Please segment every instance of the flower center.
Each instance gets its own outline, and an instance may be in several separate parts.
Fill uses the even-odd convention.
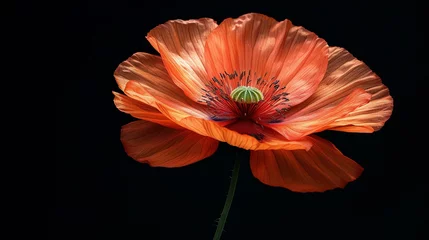
[[[258,89],[253,87],[247,86],[240,86],[236,88],[231,92],[230,96],[235,102],[251,104],[258,103],[258,102],[263,100],[264,98],[263,93]]]
[[[229,73],[225,71],[213,77],[205,83],[205,88],[202,89],[202,95],[199,102],[207,105],[208,108],[212,115],[211,119],[217,121],[223,121],[235,119],[239,121],[246,120],[250,120],[257,124],[268,123],[277,123],[283,121],[286,113],[290,108],[288,96],[290,94],[285,91],[286,86],[281,86],[281,81],[273,77],[269,77],[267,73],[262,75],[250,71],[234,71]]]

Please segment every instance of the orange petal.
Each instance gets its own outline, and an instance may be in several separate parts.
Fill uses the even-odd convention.
[[[367,126],[355,126],[351,125],[349,126],[343,126],[331,128],[328,129],[331,130],[347,132],[351,132],[368,133],[373,133],[374,131],[375,130],[371,127]]]
[[[333,144],[328,141],[318,137],[312,136],[313,147],[309,151],[301,150],[288,151],[286,150],[275,150],[251,151],[250,162],[251,169],[254,176],[267,185],[286,188],[296,192],[321,192],[336,188],[344,188],[348,182],[353,181],[360,176],[363,170],[361,166],[349,158],[343,155]]]
[[[146,53],[135,53],[134,55],[119,65],[114,74],[120,88],[129,96],[137,100],[155,107],[155,102],[163,102],[163,103],[199,117],[205,118],[209,118],[209,114],[205,109],[206,107],[193,101],[186,96],[181,89],[174,84],[166,70],[160,57]]]
[[[210,77],[217,76],[225,71],[229,73],[237,72],[250,71],[252,80],[249,85],[254,87],[258,84],[255,78],[266,76],[265,79],[278,78],[280,87],[286,86],[286,92],[290,93],[289,97],[291,105],[295,105],[305,100],[315,91],[326,70],[328,59],[328,46],[324,40],[319,38],[313,33],[301,27],[293,26],[289,19],[280,22],[261,14],[250,13],[235,19],[226,19],[211,33],[207,39],[205,47],[205,65]],[[234,89],[239,81],[231,81],[229,88]],[[262,89],[263,93],[268,89]]]
[[[231,145],[234,146],[249,150],[278,149],[286,149],[290,150],[299,149],[311,149],[311,142],[304,138],[294,141],[287,141],[284,137],[275,135],[270,132],[264,132],[267,138],[263,141],[259,141],[253,137],[245,134],[241,134],[222,126],[215,122],[195,117],[191,115],[181,112],[174,108],[160,103],[157,103],[158,108],[163,114],[174,122],[181,126],[201,135],[210,137],[222,142],[226,142]]]
[[[292,139],[314,132],[321,131],[328,129],[349,132],[357,132],[370,133],[381,128],[391,115],[393,106],[393,99],[389,94],[389,90],[382,83],[379,77],[368,68],[365,64],[354,57],[344,49],[336,47],[330,48],[329,63],[328,69],[324,78],[319,85],[318,89],[311,97],[301,104],[292,108],[286,115],[286,121],[274,127],[273,128],[283,133],[287,138]],[[343,111],[338,114],[340,115],[332,116],[331,108],[350,96],[357,89],[363,89],[371,96],[371,100],[367,104],[363,104],[347,113]],[[329,115],[331,119],[326,119]]]
[[[155,108],[124,95],[113,91],[114,97],[114,103],[119,110],[129,114],[136,118],[156,123],[162,125],[166,127],[178,129],[184,129],[176,124],[166,117]]]
[[[338,92],[349,92],[354,88],[362,88],[372,95],[371,102],[356,109],[344,117],[337,120],[325,128],[327,129],[350,132],[371,132],[379,130],[390,117],[393,109],[393,99],[390,95],[387,87],[383,85],[381,79],[374,73],[363,62],[358,60],[344,48],[332,47],[330,50],[328,71],[318,91],[322,97],[325,94],[338,94]]]
[[[168,21],[167,23],[159,25],[148,33],[147,38],[152,45],[161,55],[164,61],[166,67],[176,85],[180,87],[188,97],[196,101],[201,98],[201,89],[206,87],[203,81],[208,78],[204,65],[203,55],[204,51],[204,44],[208,35],[217,25],[212,19],[202,18],[203,19],[185,21],[181,20]]]
[[[148,164],[154,167],[168,167],[168,168],[185,166],[194,163],[210,156],[217,150],[218,145],[218,141],[208,137],[201,136],[193,132],[184,129],[182,130],[168,128],[146,121],[140,120],[124,125],[121,131],[121,138],[124,148],[128,155],[137,161]]]
[[[338,99],[333,95],[326,95],[326,103],[319,108],[313,108],[313,105],[305,105],[300,108],[301,105],[294,108],[288,113],[287,113],[284,121],[277,124],[269,124],[268,126],[280,133],[288,139],[299,139],[312,133],[321,131],[337,120],[345,116],[359,107],[364,105],[370,101],[372,95],[361,89],[356,89],[347,96],[337,103]]]

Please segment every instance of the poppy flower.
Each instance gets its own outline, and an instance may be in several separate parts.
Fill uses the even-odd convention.
[[[314,33],[300,26],[294,26],[288,19],[280,22],[262,14],[250,13],[235,19],[228,18],[218,25],[214,20],[208,18],[169,21],[154,28],[147,35],[147,39],[161,56],[141,52],[136,53],[119,65],[114,74],[119,87],[125,95],[114,92],[114,103],[118,109],[139,119],[122,127],[121,138],[126,153],[135,160],[156,167],[180,167],[194,163],[210,156],[217,150],[219,140],[250,151],[250,164],[253,175],[267,185],[282,187],[298,192],[321,192],[331,189],[340,188],[359,177],[364,168],[344,155],[330,142],[313,134],[326,130],[362,133],[371,133],[380,129],[392,114],[393,102],[388,89],[371,69],[342,47],[331,47]]]

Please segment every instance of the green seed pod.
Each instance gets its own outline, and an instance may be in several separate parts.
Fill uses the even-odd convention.
[[[259,89],[253,87],[245,86],[239,86],[231,92],[230,97],[236,102],[242,103],[253,104],[258,102],[264,99],[264,97],[262,93]]]

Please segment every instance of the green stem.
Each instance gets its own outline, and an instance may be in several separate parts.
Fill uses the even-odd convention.
[[[219,220],[217,228],[213,240],[219,240],[221,237],[226,221],[232,202],[234,195],[238,179],[239,170],[240,166],[240,161],[238,156],[237,156],[234,164],[231,182],[230,185],[228,192],[227,198]]]

